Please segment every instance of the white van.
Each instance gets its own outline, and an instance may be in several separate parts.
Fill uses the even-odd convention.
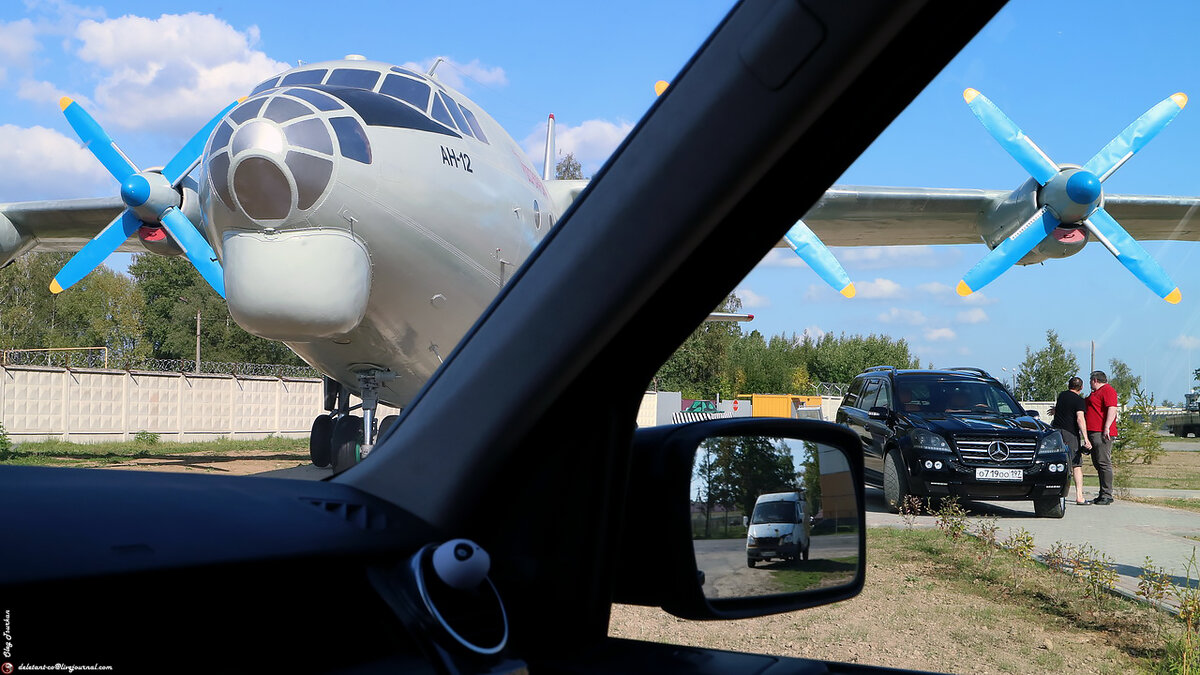
[[[809,525],[803,497],[799,492],[764,493],[758,497],[748,524],[748,534],[746,542],[747,565],[753,569],[758,561],[809,559]]]

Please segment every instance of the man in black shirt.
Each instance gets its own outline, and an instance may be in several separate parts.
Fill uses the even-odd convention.
[[[1068,383],[1068,390],[1061,393],[1057,397],[1051,424],[1054,428],[1059,429],[1066,444],[1073,452],[1073,475],[1077,505],[1085,505],[1089,503],[1083,497],[1082,475],[1082,457],[1084,450],[1090,451],[1092,447],[1088,437],[1085,417],[1086,403],[1081,394],[1083,383],[1080,377],[1071,377]]]

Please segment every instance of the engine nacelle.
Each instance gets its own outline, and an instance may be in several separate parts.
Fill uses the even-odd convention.
[[[139,240],[145,250],[155,255],[168,256],[182,255],[183,251],[161,226],[144,225],[136,232]],[[180,209],[192,223],[203,223],[203,216],[200,206],[200,200],[197,189],[199,184],[188,175],[179,186],[182,198]],[[208,237],[202,228],[200,233]]]
[[[10,220],[0,213],[0,267],[4,267],[10,264],[19,257],[35,243],[32,237],[19,231]]]
[[[1090,238],[1085,227],[1072,225],[1056,228],[1050,237],[1045,239],[1016,264],[1025,265],[1041,262],[1047,259],[1059,259],[1069,257],[1081,251]]]
[[[989,249],[993,249],[1006,238],[1012,235],[1042,207],[1040,196],[1041,187],[1036,180],[1030,178],[1003,200],[997,203],[992,209],[981,214],[977,224],[982,237]],[[1048,259],[1066,258],[1081,251],[1089,239],[1088,231],[1081,225],[1071,223],[1056,228],[1053,233],[1018,261],[1017,265],[1028,265],[1042,262]]]

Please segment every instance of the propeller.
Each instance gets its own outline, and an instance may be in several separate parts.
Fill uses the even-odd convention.
[[[85,109],[68,97],[62,97],[60,106],[68,122],[86,146],[120,184],[120,195],[127,208],[70,259],[55,277],[49,289],[57,294],[75,284],[98,266],[142,226],[161,227],[171,236],[206,281],[221,297],[225,296],[222,269],[212,248],[189,218],[180,210],[181,197],[177,188],[184,178],[200,161],[205,143],[215,127],[238,102],[232,103],[215,116],[180,149],[161,171],[140,171],[117,146],[113,140]]]
[[[847,273],[828,248],[802,220],[795,223],[783,237],[799,257],[828,284],[847,298],[854,298],[856,290]]]
[[[1033,249],[1062,223],[1080,223],[1116,257],[1118,261],[1155,293],[1174,305],[1181,300],[1180,291],[1164,270],[1145,250],[1103,207],[1102,183],[1151,140],[1176,117],[1187,103],[1187,96],[1181,92],[1171,95],[1140,116],[1080,168],[1058,166],[992,102],[974,88],[968,88],[963,92],[964,100],[989,133],[1043,188],[1038,194],[1039,210],[978,262],[959,282],[957,292],[966,297],[994,280]]]

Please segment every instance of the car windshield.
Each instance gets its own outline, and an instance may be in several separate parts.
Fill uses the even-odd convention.
[[[898,398],[905,412],[931,413],[1015,414],[1021,412],[1020,407],[1005,390],[991,383],[932,379],[925,380],[901,379],[896,384]]]
[[[755,506],[751,520],[751,524],[780,523],[792,523],[796,521],[796,508],[794,502],[781,501],[761,502]]]

